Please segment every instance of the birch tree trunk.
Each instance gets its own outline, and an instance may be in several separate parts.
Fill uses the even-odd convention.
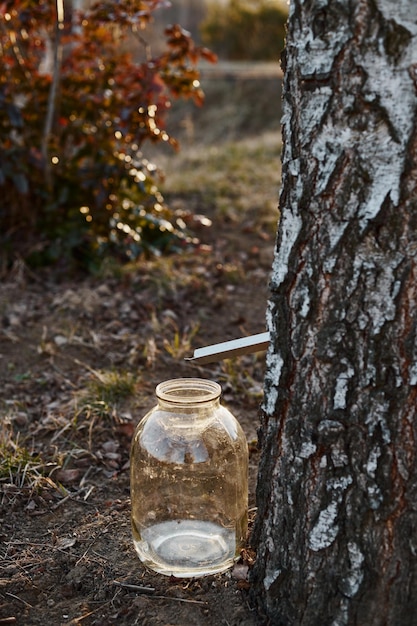
[[[279,227],[267,314],[272,343],[268,352],[260,437],[262,455],[258,485],[258,514],[253,536],[258,555],[252,577],[253,595],[272,625],[307,625],[410,626],[417,621],[417,0],[291,0],[287,45],[284,61],[283,182],[280,202],[282,217]]]

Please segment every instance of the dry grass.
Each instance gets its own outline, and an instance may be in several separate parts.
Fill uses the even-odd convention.
[[[204,205],[208,203],[216,206],[217,216],[226,218],[234,222],[238,222],[250,216],[259,227],[266,228],[269,232],[275,231],[278,214],[277,209],[280,180],[280,165],[281,143],[279,132],[268,131],[257,136],[236,141],[226,142],[208,146],[192,145],[176,155],[166,156],[159,160],[166,177],[164,190],[168,198],[172,195],[190,196],[194,194],[201,198],[201,212],[204,212]]]

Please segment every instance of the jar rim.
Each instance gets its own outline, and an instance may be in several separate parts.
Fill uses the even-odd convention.
[[[178,378],[165,381],[158,384],[155,391],[157,398],[166,402],[186,404],[192,404],[213,401],[219,398],[222,390],[219,384],[211,380],[196,378]]]

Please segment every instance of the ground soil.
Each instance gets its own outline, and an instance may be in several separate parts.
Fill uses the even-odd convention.
[[[130,269],[104,271],[98,276],[63,276],[52,269],[34,272],[18,262],[4,275],[0,288],[0,409],[4,443],[30,448],[31,456],[1,478],[0,539],[0,624],[73,625],[253,626],[266,623],[249,599],[250,582],[248,572],[255,556],[250,543],[231,572],[188,580],[165,577],[146,570],[135,556],[130,531],[129,456],[130,440],[136,423],[155,404],[154,389],[159,381],[182,376],[200,376],[221,382],[224,402],[238,418],[248,438],[250,457],[250,522],[256,514],[255,487],[259,453],[256,444],[265,357],[263,353],[205,366],[194,366],[183,360],[196,347],[265,330],[265,308],[274,241],[274,234],[253,226],[257,219],[249,212],[238,223],[216,213],[216,207],[198,197],[191,198],[173,194],[170,200],[212,218],[212,227],[194,224],[201,244],[188,253],[157,260],[144,260]],[[110,392],[109,374],[134,376],[134,393]],[[33,461],[39,455],[39,469]]]

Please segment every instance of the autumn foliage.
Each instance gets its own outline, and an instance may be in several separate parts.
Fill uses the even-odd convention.
[[[203,97],[198,80],[197,62],[203,57],[213,62],[214,56],[206,49],[196,47],[189,34],[177,25],[166,27],[166,51],[154,58],[146,43],[145,31],[154,11],[165,3],[160,0],[117,0],[97,2],[84,11],[72,11],[69,0],[0,0],[0,242],[4,263],[18,254],[33,263],[75,260],[84,266],[93,264],[105,254],[115,252],[125,258],[134,258],[147,251],[162,251],[188,240],[181,223],[165,204],[158,187],[157,168],[145,158],[142,150],[145,142],[165,142],[175,147],[176,142],[165,130],[164,124],[172,97],[190,97],[200,104]]]

